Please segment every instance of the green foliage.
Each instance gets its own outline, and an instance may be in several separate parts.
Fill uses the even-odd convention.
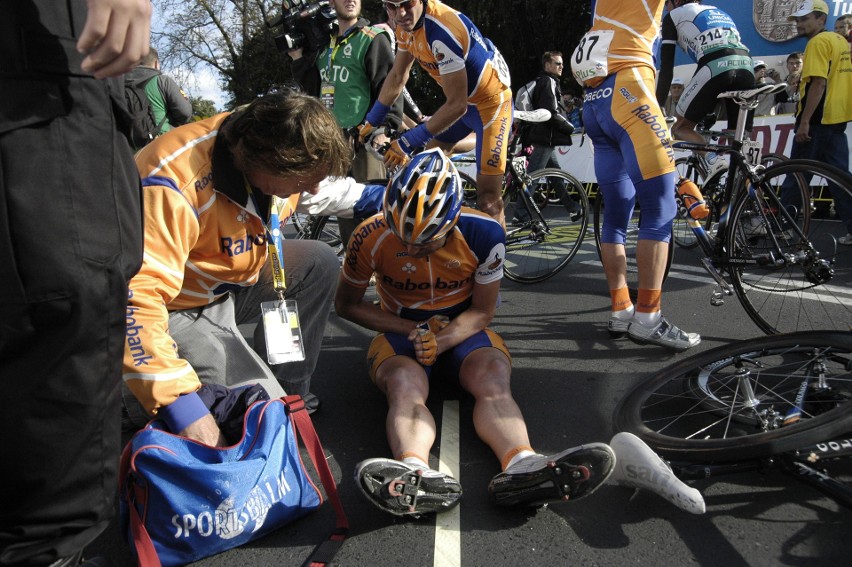
[[[193,121],[196,121],[211,117],[219,112],[216,108],[213,101],[199,97],[190,97],[190,101],[192,106]]]
[[[197,65],[208,65],[218,73],[222,86],[231,97],[225,107],[233,108],[291,80],[290,58],[277,50],[273,37],[283,32],[282,28],[270,29],[263,23],[280,15],[280,0],[158,0],[154,5],[162,20],[171,22],[164,30],[153,32],[162,56],[176,68],[195,70]],[[514,86],[522,85],[539,73],[541,53],[548,50],[561,50],[567,63],[573,49],[590,23],[590,0],[490,0],[448,0],[449,5],[465,13],[502,53],[511,71]],[[443,92],[429,76],[415,65],[408,88],[426,114],[432,114],[443,102]],[[362,0],[364,17],[375,23],[384,21],[386,15],[378,0]],[[580,87],[572,80],[567,64],[563,81],[563,93],[580,94]]]

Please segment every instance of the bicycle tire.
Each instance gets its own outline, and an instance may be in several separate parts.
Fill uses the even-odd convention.
[[[852,332],[807,331],[798,333],[758,337],[722,346],[691,356],[654,373],[627,393],[615,409],[614,422],[617,430],[633,432],[664,457],[695,462],[722,462],[768,457],[829,440],[852,430]],[[816,373],[817,387],[807,386],[806,395],[808,399],[798,420],[785,426],[783,418],[794,404],[809,372]],[[747,400],[740,396],[748,383],[754,394]]]
[[[641,219],[641,211],[635,208],[633,214],[628,224],[625,245],[625,251],[628,263],[627,272],[628,287],[631,291],[631,297],[635,298],[635,292],[638,288],[638,269],[635,264],[636,248],[639,226]],[[599,258],[602,263],[601,246],[601,233],[603,218],[603,195],[599,189],[594,204],[593,222],[596,250]],[[667,278],[673,261],[674,247],[670,241],[663,278],[663,283]]]
[[[811,209],[809,199],[812,185],[830,182],[836,185],[831,191],[843,191],[852,202],[852,176],[836,168],[811,160],[788,160],[764,170],[755,189],[762,189],[763,201],[759,201],[742,190],[735,201],[727,232],[727,254],[733,288],[748,315],[760,329],[769,334],[809,330],[852,330],[852,247],[837,244],[837,238],[847,233],[842,222],[819,217]],[[773,193],[780,185],[779,178],[790,176],[797,181],[792,191],[797,192],[801,210],[796,207],[796,224],[804,236],[793,230],[780,213],[780,203]],[[760,202],[766,218],[755,207]]]
[[[570,174],[555,168],[544,168],[529,175],[529,186],[530,193],[560,191],[563,196],[561,206],[552,204],[538,211],[527,209],[526,201],[518,196],[516,201],[506,213],[507,218],[518,217],[518,212],[526,220],[508,224],[504,272],[508,279],[521,283],[537,283],[552,277],[566,266],[576,254],[582,243],[588,225],[589,211],[589,202],[582,184]]]
[[[462,182],[464,204],[469,207],[476,208],[477,194],[477,187],[475,179],[461,171],[458,172]]]

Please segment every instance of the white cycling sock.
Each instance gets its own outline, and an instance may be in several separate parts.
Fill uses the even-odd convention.
[[[628,307],[630,308],[617,311],[611,311],[611,317],[621,320],[629,320],[633,318],[635,311],[635,306]]]
[[[507,470],[513,465],[525,458],[538,454],[533,451],[528,450],[524,450],[519,452],[511,458],[506,467]]]
[[[429,465],[422,460],[416,457],[407,457],[403,459],[402,458],[402,462],[410,466],[417,468],[421,468],[430,469]]]
[[[647,312],[642,312],[636,311],[633,318],[643,325],[647,327],[653,327],[658,323],[662,316],[661,311]]]
[[[647,444],[631,433],[622,432],[615,435],[609,444],[616,455],[616,464],[608,482],[624,486],[648,490],[657,494],[682,509],[694,514],[703,514],[705,510],[705,502],[700,492],[677,479],[669,467]]]

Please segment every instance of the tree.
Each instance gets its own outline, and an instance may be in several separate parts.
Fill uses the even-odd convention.
[[[274,37],[279,30],[270,29],[265,23],[280,14],[280,3],[266,0],[158,0],[154,5],[156,15],[153,36],[165,66],[185,82],[189,75],[204,65],[211,67],[219,75],[221,87],[232,96],[226,105],[230,108],[248,102],[267,91],[270,86],[285,82],[289,76],[289,58],[275,48]]]
[[[285,31],[280,27],[272,29],[265,23],[281,15],[280,3],[267,0],[157,0],[155,4],[154,42],[167,69],[187,84],[190,75],[204,65],[213,68],[220,78],[220,85],[231,97],[226,106],[230,108],[248,102],[272,88],[291,81],[290,58],[276,48],[274,38]],[[546,50],[561,50],[567,62],[573,49],[590,24],[590,0],[555,2],[551,0],[448,0],[448,4],[468,15],[484,35],[498,47],[510,68],[514,85],[523,85],[540,71],[540,55]],[[431,114],[443,101],[441,90],[416,64],[409,88],[426,114]],[[385,13],[379,4],[370,0],[362,0],[364,16],[374,23],[385,21]],[[563,92],[579,94],[580,90],[567,69],[563,79]]]
[[[211,117],[219,112],[216,108],[213,101],[199,97],[190,97],[190,100],[192,107],[193,120],[195,121]]]

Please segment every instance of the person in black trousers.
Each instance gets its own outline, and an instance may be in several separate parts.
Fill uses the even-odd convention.
[[[3,479],[0,489],[0,565],[80,565],[82,550],[106,528],[114,515],[120,445],[120,381],[125,332],[127,284],[142,260],[142,226],[140,184],[127,139],[118,128],[124,103],[122,82],[114,77],[133,68],[148,51],[151,9],[149,0],[4,0],[0,25],[0,303],[0,417],[0,451],[3,455]]]

